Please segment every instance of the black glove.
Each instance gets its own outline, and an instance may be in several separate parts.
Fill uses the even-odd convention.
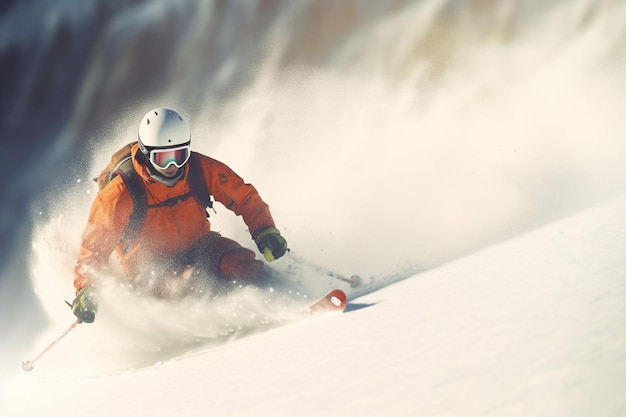
[[[265,257],[265,258],[269,263],[283,256],[288,249],[287,241],[285,239],[275,227],[267,226],[256,231],[253,237],[259,250]]]
[[[92,323],[95,319],[95,315],[98,309],[94,287],[85,287],[79,291],[71,306],[73,314],[78,318],[79,322]]]

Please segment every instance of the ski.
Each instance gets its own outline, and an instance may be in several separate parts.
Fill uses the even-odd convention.
[[[303,313],[307,315],[315,315],[336,312],[341,312],[345,310],[347,303],[347,297],[344,291],[337,289],[333,289],[324,296],[317,300],[304,309]]]

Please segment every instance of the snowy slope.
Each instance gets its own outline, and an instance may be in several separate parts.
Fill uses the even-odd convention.
[[[43,0],[0,7],[0,67],[6,86],[0,100],[0,138],[17,138],[24,151],[0,154],[9,180],[1,182],[0,229],[5,250],[0,251],[0,416],[243,415],[626,416],[624,401],[624,219],[626,189],[625,58],[626,1],[620,0],[501,0],[497,2],[442,0],[331,2],[323,0],[227,1],[115,0],[65,0],[52,3]],[[78,327],[38,363],[33,374],[23,374],[18,364],[41,350],[73,319],[63,301],[73,297],[72,270],[95,185],[90,181],[117,146],[137,138],[137,120],[157,104],[178,108],[192,123],[193,148],[225,162],[258,188],[295,253],[340,273],[376,277],[363,289],[348,289],[353,303],[346,315],[294,323],[295,318],[247,291],[230,300],[175,304],[143,302],[110,287],[95,325]],[[211,218],[213,229],[254,248],[244,224],[219,205]],[[575,217],[536,229],[576,213]]]
[[[68,416],[207,416],[381,416],[623,416],[626,409],[626,285],[624,280],[626,241],[626,199],[621,199],[559,222],[355,299],[349,312],[336,316],[302,321],[204,350],[196,355],[167,361],[156,366],[109,375],[67,377],[63,367],[72,368],[71,360],[51,375],[44,360],[34,372],[17,377],[3,386],[3,416],[59,415]]]

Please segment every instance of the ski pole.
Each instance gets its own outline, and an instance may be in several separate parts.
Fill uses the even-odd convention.
[[[306,264],[314,268],[331,277],[350,284],[352,288],[359,286],[362,281],[361,277],[358,275],[353,275],[350,277],[346,277],[321,266],[315,264],[297,255],[290,251],[292,257],[299,262]]]
[[[66,329],[52,342],[40,353],[36,357],[31,360],[25,361],[22,364],[23,370],[29,372],[33,370],[33,366],[35,362],[39,359],[49,350],[55,345],[63,338],[73,329],[82,321],[77,320]]]

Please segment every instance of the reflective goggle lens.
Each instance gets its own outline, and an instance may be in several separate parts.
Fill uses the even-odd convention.
[[[189,146],[182,146],[184,147],[169,149],[156,149],[150,151],[150,160],[153,165],[163,169],[167,169],[173,163],[177,168],[181,168],[186,163],[190,156],[190,151]]]

